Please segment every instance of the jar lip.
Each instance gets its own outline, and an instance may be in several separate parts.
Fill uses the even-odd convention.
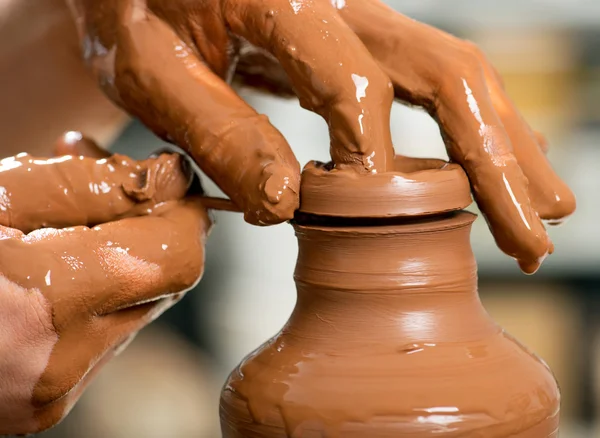
[[[351,219],[350,221],[338,218],[333,219],[320,217],[313,217],[307,221],[307,219],[290,221],[297,235],[314,232],[332,235],[347,235],[362,236],[423,233],[468,227],[477,219],[477,214],[464,210],[442,214],[412,218],[393,218],[366,220]]]
[[[469,182],[465,172],[458,164],[435,159],[424,159],[395,156],[393,170],[379,173],[361,173],[351,168],[337,167],[330,163],[309,162],[302,171],[299,212],[323,216],[353,218],[416,217],[461,210],[469,206],[472,202]]]

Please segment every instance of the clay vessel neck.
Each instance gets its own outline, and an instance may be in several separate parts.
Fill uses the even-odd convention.
[[[340,342],[351,344],[399,339],[410,348],[425,348],[428,342],[467,342],[479,339],[499,330],[484,310],[478,297],[476,266],[469,239],[470,228],[475,216],[465,211],[444,216],[377,226],[315,226],[294,224],[300,247],[295,275],[298,292],[298,303],[290,321],[284,330],[291,335],[295,333],[310,337],[325,344],[330,340],[335,340],[335,349],[339,351]]]

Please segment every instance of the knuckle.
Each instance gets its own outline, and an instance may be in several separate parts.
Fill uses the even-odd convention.
[[[482,58],[480,50],[474,43],[467,41],[461,41],[455,49],[451,52],[451,56],[446,59],[448,70],[454,73],[452,74],[462,76],[466,75],[471,76],[482,72]]]

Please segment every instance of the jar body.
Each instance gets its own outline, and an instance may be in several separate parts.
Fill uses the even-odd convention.
[[[362,234],[327,234],[327,230],[320,230],[321,243],[305,241],[316,238],[312,230],[300,237],[300,253],[296,273],[298,303],[289,321],[280,333],[246,358],[231,375],[222,392],[221,405],[221,424],[224,438],[346,438],[495,437],[544,438],[558,436],[559,394],[553,375],[545,364],[493,323],[481,305],[469,271],[475,269],[468,242],[469,217],[461,216],[408,233],[406,228],[391,230],[386,235],[364,240]],[[380,248],[383,253],[381,260],[356,261],[339,259],[366,258],[365,247]],[[444,268],[428,266],[438,255]],[[449,261],[444,249],[453,247],[454,259]],[[333,285],[340,274],[345,280]]]

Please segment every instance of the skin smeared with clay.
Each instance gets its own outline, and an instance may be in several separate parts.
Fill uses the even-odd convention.
[[[576,204],[572,193],[555,174],[544,155],[545,140],[530,129],[508,97],[496,72],[475,45],[398,14],[377,0],[169,0],[69,0],[79,29],[85,57],[107,95],[163,138],[184,148],[245,214],[246,221],[256,224],[271,224],[292,218],[299,203],[299,166],[281,133],[237,96],[227,83],[238,82],[282,95],[296,95],[304,107],[323,116],[330,127],[332,170],[359,174],[367,181],[375,173],[390,173],[406,178],[393,168],[395,160],[389,130],[389,114],[393,98],[425,108],[439,124],[451,159],[465,168],[477,203],[483,212],[500,248],[518,261],[524,272],[533,273],[553,247],[540,219],[559,220],[573,213]]]
[[[226,388],[222,402],[223,433],[230,437],[319,435],[365,436],[363,428],[395,415],[405,416],[406,436],[457,428],[461,433],[481,429],[485,436],[555,437],[558,414],[558,391],[545,366],[500,331],[481,310],[474,287],[474,269],[466,232],[471,219],[424,198],[430,196],[461,208],[468,202],[467,179],[501,249],[518,260],[523,270],[533,273],[552,246],[540,219],[560,220],[576,208],[573,195],[552,171],[543,153],[546,142],[528,127],[504,92],[500,79],[476,46],[397,14],[376,0],[70,0],[85,58],[107,96],[165,140],[183,147],[233,201],[227,208],[241,207],[249,223],[267,225],[293,218],[295,210],[314,213],[343,198],[350,220],[365,214],[359,203],[346,203],[356,186],[370,193],[373,227],[316,225],[309,221],[295,223],[302,247],[296,276],[300,295],[296,312],[280,336],[245,362]],[[10,202],[32,213],[31,217],[12,207],[2,220],[24,228],[1,227],[0,247],[1,318],[11,323],[0,338],[1,348],[15,352],[0,359],[0,375],[12,376],[0,392],[0,433],[29,433],[49,427],[64,417],[94,374],[142,327],[193,285],[202,272],[203,243],[209,224],[203,200],[186,198],[135,207],[161,198],[144,191],[149,169],[160,170],[162,156],[142,162],[128,162],[132,187],[118,180],[107,195],[93,184],[115,158],[97,150],[90,158],[61,158],[37,163],[25,155],[6,161],[21,164],[7,171],[51,200],[62,199],[55,187],[30,181],[31,175],[73,164],[68,174],[89,176],[72,187],[93,193],[79,217],[53,217],[57,224],[82,225],[139,213],[147,215],[93,226],[25,231],[42,225],[10,177]],[[300,206],[300,166],[282,135],[228,86],[236,81],[282,95],[295,95],[303,106],[321,115],[329,125],[332,164],[309,164],[304,173]],[[427,109],[439,125],[452,162],[409,170],[394,153],[389,132],[389,114],[393,98]],[[311,389],[322,395],[322,375],[338,378],[364,377],[363,399],[345,385],[317,399]],[[382,377],[409,368],[438,385],[422,387],[416,381],[373,380],[371,362],[380,360]],[[447,360],[478,386],[443,386],[460,380],[452,373],[440,382],[437,362]],[[423,197],[410,208],[401,205],[390,211],[386,194],[401,200],[399,186]],[[67,149],[90,146],[83,137],[72,144],[69,138],[60,146]],[[395,394],[393,407],[389,397],[369,397],[368,388]],[[124,208],[95,209],[113,196]],[[496,396],[476,406],[465,395]],[[455,406],[437,396],[458,394]],[[46,210],[47,222],[54,208],[66,210],[60,201]],[[341,248],[339,256],[327,261],[323,254]],[[382,427],[366,436],[387,436]],[[512,381],[507,369],[526,377]],[[349,310],[350,318],[333,311],[341,307]],[[325,214],[340,217],[334,206]],[[423,407],[413,405],[422,396]],[[428,324],[428,316],[441,324]],[[302,421],[309,417],[320,425]]]
[[[201,277],[204,261],[204,243],[211,224],[201,198],[193,196],[177,200],[183,193],[144,206],[144,216],[111,221],[123,215],[114,205],[124,201],[118,196],[79,197],[77,189],[89,190],[88,184],[100,182],[95,177],[102,174],[107,185],[118,190],[123,181],[118,171],[105,175],[100,171],[88,173],[88,182],[77,180],[78,185],[70,186],[69,196],[78,202],[78,216],[74,216],[59,202],[50,204],[44,214],[62,224],[88,220],[104,207],[103,220],[110,221],[93,227],[43,228],[27,233],[7,225],[23,225],[26,229],[37,220],[36,212],[26,208],[33,195],[39,197],[38,202],[56,195],[57,181],[51,179],[40,187],[38,179],[62,176],[65,182],[68,176],[61,173],[49,174],[44,169],[53,168],[53,161],[33,166],[31,172],[16,172],[13,168],[0,173],[3,182],[22,189],[10,191],[10,202],[23,207],[17,221],[8,221],[10,216],[0,216],[0,317],[3,329],[0,333],[0,351],[11,351],[0,356],[0,435],[34,433],[51,427],[66,416],[85,388],[104,364],[121,351],[137,332],[180,299]],[[104,153],[92,142],[58,143],[56,150],[76,154],[86,153],[97,158]],[[68,174],[73,174],[99,166],[92,158],[82,158]],[[168,165],[169,177],[188,175]],[[171,190],[182,186],[172,181]],[[136,163],[127,159],[133,172]]]
[[[547,365],[506,333],[487,315],[477,293],[477,268],[470,244],[469,228],[476,216],[464,211],[435,211],[431,202],[426,216],[366,218],[337,218],[299,215],[294,224],[299,245],[295,274],[298,302],[288,322],[276,336],[243,360],[224,385],[220,407],[223,438],[372,438],[475,437],[556,438],[558,433],[560,396],[556,382]],[[421,196],[435,201],[439,193],[435,183],[421,186]],[[462,208],[461,196],[455,194],[453,210]],[[458,191],[468,196],[469,185],[456,185]],[[444,178],[460,180],[459,174],[452,173]],[[424,163],[423,168],[431,168],[433,163]],[[442,176],[444,170],[432,170]]]
[[[167,154],[141,161],[136,161],[119,154],[106,158],[98,159],[81,156],[66,156],[50,159],[39,159],[26,154],[0,160],[0,223],[27,232],[46,227],[60,228],[82,224],[91,226],[120,218],[138,215],[158,203],[183,198],[192,182],[191,174],[182,167],[182,158],[178,155]]]

